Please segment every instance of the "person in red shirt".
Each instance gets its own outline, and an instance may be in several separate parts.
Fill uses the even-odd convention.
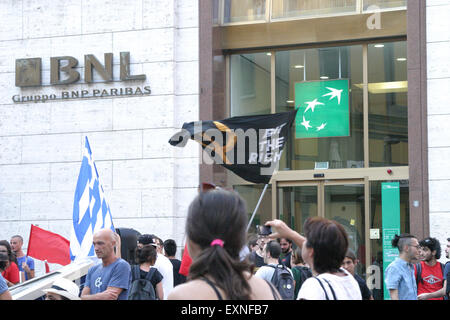
[[[446,281],[443,274],[443,265],[438,260],[441,255],[441,247],[439,241],[435,238],[427,237],[419,242],[421,261],[415,265],[415,273],[417,284],[418,296],[418,300],[443,300],[444,294],[445,296]]]
[[[8,256],[8,261],[6,267],[6,268],[1,274],[5,279],[7,283],[8,287],[10,287],[20,282],[20,274],[19,269],[15,261],[15,257],[13,253],[12,252],[9,242],[5,240],[1,240],[0,243],[0,254],[4,254]]]
[[[6,263],[6,268],[1,274],[5,280],[8,286],[9,287],[10,287],[20,282],[20,272],[16,262],[14,261],[16,260],[8,241],[4,240],[0,240],[0,254],[4,254],[8,257],[8,261]]]

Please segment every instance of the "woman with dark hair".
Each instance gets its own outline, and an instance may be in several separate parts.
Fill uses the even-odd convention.
[[[164,295],[162,283],[163,276],[157,269],[153,267],[156,261],[157,257],[157,253],[156,248],[152,245],[144,245],[136,247],[136,250],[135,259],[138,265],[131,266],[132,270],[132,278],[131,282],[137,279],[145,279],[148,273],[152,272],[151,276],[149,280],[152,284],[155,291],[156,297],[157,299],[162,300],[164,299]]]
[[[246,241],[247,212],[245,203],[240,196],[235,193],[222,190],[214,190],[200,193],[190,205],[186,225],[187,244],[189,253],[193,261],[189,271],[188,282],[175,287],[167,299],[178,300],[212,300],[216,299],[243,300],[253,299],[260,300],[271,300],[280,298],[279,294],[271,284],[262,279],[253,276],[253,269],[246,259],[240,261],[239,254]]]
[[[14,253],[13,253],[10,245],[8,241],[6,240],[1,240],[0,243],[0,253],[6,254],[8,257],[8,261],[6,267],[6,269],[1,273],[5,280],[6,280],[8,287],[10,287],[20,282],[20,272],[17,264],[17,260]]]
[[[313,277],[307,279],[302,285],[298,294],[297,299],[312,300],[362,300],[361,293],[358,284],[352,275],[340,266],[348,248],[348,237],[344,228],[338,223],[334,221],[319,217],[316,217],[305,220],[304,227],[305,238],[290,228],[281,220],[274,220],[266,223],[267,226],[271,226],[276,231],[270,235],[270,238],[290,238],[297,246],[302,248],[302,258],[312,269]]]
[[[307,266],[305,264],[302,257],[302,252],[300,247],[296,247],[292,252],[291,259],[291,270],[293,274],[295,282],[295,297],[297,297],[300,289],[305,280],[313,276],[312,275],[311,269]]]

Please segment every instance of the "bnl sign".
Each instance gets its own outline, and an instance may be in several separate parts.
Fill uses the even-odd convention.
[[[75,69],[78,65],[78,60],[70,56],[50,57],[50,85],[65,85],[77,82],[80,78],[80,73]],[[27,59],[16,59],[16,72],[15,85],[18,87],[34,87],[42,85],[41,71],[42,62],[41,58],[31,58]],[[88,54],[84,56],[85,67],[84,70],[84,81],[88,83],[93,83],[93,70],[95,69],[105,82],[113,81],[113,53],[104,53],[104,65],[92,54]],[[141,80],[146,80],[146,75],[130,75],[130,52],[120,52],[120,81]],[[61,73],[64,72],[66,77],[62,80]],[[62,62],[66,62],[63,66]]]

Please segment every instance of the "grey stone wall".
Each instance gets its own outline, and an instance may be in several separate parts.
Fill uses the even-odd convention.
[[[81,163],[84,135],[88,137],[111,210],[115,226],[135,229],[142,233],[155,233],[163,239],[174,238],[182,248],[184,237],[184,222],[187,206],[196,193],[198,182],[198,145],[189,142],[185,149],[173,148],[168,143],[169,138],[184,122],[198,120],[198,2],[193,0],[78,0],[64,1],[42,0],[5,0],[0,3],[0,239],[9,240],[12,235],[21,234],[25,239],[26,249],[31,223],[70,239],[74,193]],[[56,100],[43,103],[14,103],[11,96],[59,93],[64,90],[68,91],[117,88],[129,86],[150,86],[152,95],[85,99]],[[80,81],[74,84],[61,86],[50,86],[50,56],[74,56],[79,62]],[[42,57],[42,87],[32,88],[15,87],[15,59]],[[109,52],[114,54],[114,82],[104,84],[98,75],[94,72],[94,85],[84,82],[84,54],[94,54],[103,64],[104,54]],[[146,81],[121,82],[119,76],[119,54],[123,51],[130,52],[131,74],[146,74]]]

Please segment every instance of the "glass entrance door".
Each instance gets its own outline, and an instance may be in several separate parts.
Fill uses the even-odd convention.
[[[365,275],[366,265],[366,246],[365,242],[366,236],[365,232],[366,228],[365,209],[365,191],[364,184],[324,184],[324,214],[325,218],[339,222],[347,232],[349,240],[349,249],[354,251],[359,261],[355,271],[360,275]]]
[[[313,182],[280,184],[277,190],[278,194],[277,204],[278,208],[278,218],[284,221],[293,229],[302,234],[304,221],[310,217],[319,216],[339,222],[346,229],[350,243],[349,248],[353,250],[360,262],[356,271],[361,275],[365,275],[366,265],[366,261],[369,254],[367,247],[366,231],[368,227],[368,222],[366,218],[366,210],[365,193],[367,189],[364,180],[357,180],[341,181],[321,181]]]

